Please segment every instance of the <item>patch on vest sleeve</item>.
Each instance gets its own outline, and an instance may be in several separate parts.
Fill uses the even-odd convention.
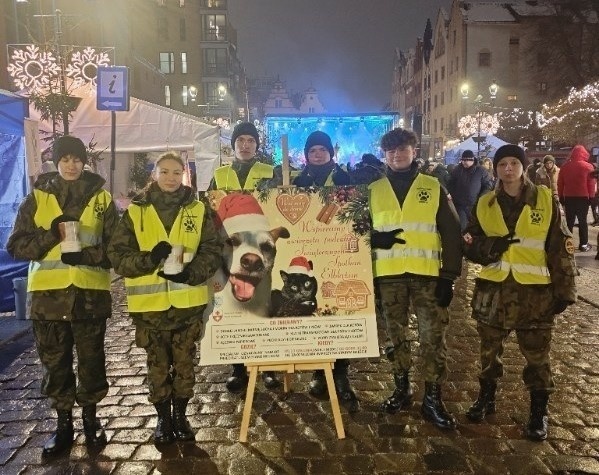
[[[571,237],[569,237],[565,239],[564,243],[564,247],[567,253],[571,255],[573,255],[575,252],[575,248],[573,240]]]
[[[463,236],[463,240],[464,240],[466,244],[471,245],[473,241],[473,238],[471,234],[469,233],[465,233]]]

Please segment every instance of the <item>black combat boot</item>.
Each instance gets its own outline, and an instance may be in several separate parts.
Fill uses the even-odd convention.
[[[281,381],[277,379],[275,372],[271,371],[266,371],[262,373],[262,377],[264,384],[267,389],[274,389],[278,388],[281,384]]]
[[[46,442],[43,449],[43,455],[46,456],[55,455],[60,453],[72,446],[74,433],[73,429],[72,414],[72,410],[57,410],[57,427],[55,433]]]
[[[168,444],[173,442],[174,440],[173,426],[171,412],[171,402],[169,398],[167,400],[154,404],[158,415],[157,423],[154,434],[154,440],[155,444]]]
[[[93,405],[84,406],[82,410],[82,417],[84,433],[87,444],[95,446],[102,446],[106,445],[107,441],[106,435],[100,421],[96,416],[96,404],[91,404]]]
[[[497,386],[496,382],[484,379],[479,379],[480,385],[479,395],[477,399],[466,413],[467,418],[474,422],[480,422],[485,418],[487,414],[491,414],[495,413],[495,399]]]
[[[174,436],[177,440],[184,441],[195,440],[195,435],[186,416],[186,410],[189,399],[187,398],[175,398],[173,401],[173,415],[172,419]]]
[[[242,364],[233,364],[233,372],[231,376],[226,380],[226,386],[229,392],[236,393],[243,391],[247,386],[249,379],[245,366]]]
[[[526,437],[531,440],[536,441],[544,441],[547,437],[548,425],[547,408],[549,397],[549,393],[545,390],[532,390],[530,393],[530,415],[526,429]]]
[[[442,429],[456,429],[457,426],[455,418],[447,410],[442,400],[441,393],[441,385],[436,383],[429,382],[425,382],[425,394],[421,408],[421,412],[424,418],[438,427]]]
[[[339,363],[339,359],[333,370],[333,378],[337,395],[340,403],[344,405],[347,408],[348,412],[355,412],[359,410],[359,402],[351,386],[348,376],[348,369],[349,363]]]
[[[382,403],[382,409],[389,413],[394,413],[401,410],[402,408],[410,406],[412,402],[413,393],[409,379],[409,374],[408,370],[403,372],[394,374],[394,379],[396,388],[391,396]]]
[[[324,396],[327,392],[327,384],[324,372],[323,370],[315,370],[313,373],[312,379],[309,384],[309,392],[312,396],[316,397],[320,397]]]

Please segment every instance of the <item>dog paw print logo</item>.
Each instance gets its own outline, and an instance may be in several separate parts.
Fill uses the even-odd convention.
[[[103,204],[101,203],[95,203],[94,208],[94,214],[96,218],[97,219],[101,219],[104,213],[105,209]]]
[[[537,225],[541,224],[542,220],[542,216],[540,212],[536,211],[532,211],[531,214],[531,224],[536,225]]]
[[[186,217],[183,222],[183,226],[186,232],[197,232],[197,228],[195,222],[192,217]]]
[[[418,201],[421,203],[426,203],[430,200],[431,196],[429,191],[428,190],[420,189],[417,194],[418,198]]]
[[[219,322],[223,317],[223,316],[222,312],[218,311],[213,312],[212,316],[214,321]]]

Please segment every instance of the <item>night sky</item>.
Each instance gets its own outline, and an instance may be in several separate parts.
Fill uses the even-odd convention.
[[[230,20],[238,35],[238,54],[250,77],[267,75],[278,76],[287,84],[288,91],[302,92],[311,86],[317,90],[325,108],[330,112],[377,112],[390,102],[394,47],[406,50],[415,46],[416,38],[423,36],[427,18],[431,20],[434,29],[439,7],[443,7],[448,15],[452,0],[228,0]]]

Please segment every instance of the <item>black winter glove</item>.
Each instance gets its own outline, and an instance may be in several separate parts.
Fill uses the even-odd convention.
[[[152,261],[154,265],[158,265],[162,260],[167,258],[171,252],[172,248],[171,244],[165,241],[162,241],[155,245],[151,252],[150,256]]]
[[[173,275],[166,274],[165,275],[163,271],[159,271],[157,274],[158,276],[167,280],[169,280],[176,283],[184,284],[188,283],[190,276],[190,272],[186,269],[183,270],[183,271],[177,274],[171,274]]]
[[[73,266],[80,265],[82,261],[82,256],[83,256],[82,252],[68,252],[70,253],[65,253],[61,254],[61,261],[65,264]]]
[[[491,247],[491,254],[498,254],[500,255],[507,251],[510,245],[514,243],[519,243],[521,239],[513,239],[514,233],[510,233],[503,236],[496,238]]]
[[[293,184],[299,187],[308,187],[312,185],[313,185],[314,181],[312,177],[307,173],[304,171],[298,176],[294,179]]]
[[[55,237],[59,239],[61,238],[59,228],[59,223],[63,222],[78,221],[78,219],[73,217],[69,216],[63,214],[55,218],[54,219],[51,224],[51,231],[55,236]]]
[[[568,306],[569,306],[570,302],[563,300],[559,299],[554,303],[553,314],[555,315],[560,314],[565,311]]]
[[[442,308],[445,308],[449,306],[452,300],[453,296],[453,282],[450,280],[442,278],[438,278],[437,283],[434,294],[437,301],[437,305]]]
[[[391,249],[395,243],[406,244],[406,240],[402,239],[395,236],[403,231],[403,229],[399,228],[394,230],[385,232],[381,232],[375,231],[371,234],[371,248],[387,249]]]

